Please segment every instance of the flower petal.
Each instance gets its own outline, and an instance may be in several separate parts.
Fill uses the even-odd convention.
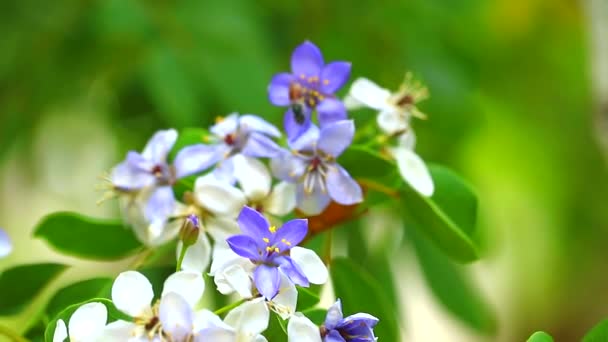
[[[390,150],[392,155],[395,157],[399,171],[404,180],[409,184],[417,191],[424,196],[431,197],[434,191],[434,185],[433,180],[423,160],[414,152],[404,147],[399,147]]]
[[[388,109],[380,112],[377,117],[377,123],[380,129],[385,133],[389,135],[393,135],[408,130],[409,126],[409,120],[400,113],[392,109]]]
[[[250,274],[241,264],[234,264],[228,267],[227,267],[216,273],[214,280],[220,292],[224,294],[228,294],[236,291],[242,298],[250,298],[253,296],[252,291],[252,285],[253,285]]]
[[[318,141],[318,149],[335,158],[342,154],[343,152],[352,142],[355,130],[355,126],[353,120],[342,120],[326,126],[321,129]]]
[[[271,299],[278,293],[281,279],[279,272],[277,267],[274,267],[263,264],[260,264],[255,270],[253,274],[253,279],[258,290],[266,299]]]
[[[238,224],[236,220],[232,218],[218,217],[209,217],[205,219],[205,227],[207,231],[216,243],[216,247],[218,242],[224,242],[224,245],[226,239],[231,236],[240,234],[240,230]]]
[[[53,338],[53,342],[63,342],[68,336],[67,328],[64,321],[61,319],[59,319],[56,324],[56,328],[55,329]]]
[[[310,283],[302,271],[297,264],[295,264],[291,258],[287,256],[281,256],[274,259],[274,260],[279,266],[280,271],[289,278],[290,281],[296,285],[303,287],[309,287]]]
[[[131,337],[132,338],[137,328],[137,325],[131,322],[121,320],[117,320],[108,324],[104,329],[100,341],[127,341],[132,342]],[[132,340],[137,341],[136,338]]]
[[[270,173],[266,166],[260,160],[240,154],[233,157],[234,165],[235,177],[245,195],[250,202],[258,202],[267,196],[271,189],[271,181],[272,181]]]
[[[306,41],[294,49],[291,58],[291,70],[296,77],[300,77],[304,74],[304,77],[319,76],[323,67],[324,63],[322,54],[318,47],[309,41]]]
[[[328,309],[326,317],[324,324],[328,329],[335,329],[336,327],[340,322],[343,318],[342,308],[341,301],[340,299],[336,299],[338,300]]]
[[[146,219],[153,223],[159,223],[163,225],[174,211],[176,206],[176,201],[174,196],[173,189],[169,186],[162,186],[156,188],[151,194],[147,201],[145,212]]]
[[[269,195],[264,200],[262,204],[264,211],[277,216],[284,216],[291,212],[295,208],[296,202],[296,185],[294,184],[283,181],[275,185]]]
[[[228,117],[222,118],[214,125],[210,127],[210,132],[218,137],[223,139],[225,136],[234,132],[238,129],[239,120],[238,117],[239,117],[238,113],[231,113]]]
[[[245,114],[240,117],[240,129],[249,132],[257,132],[273,137],[277,138],[281,136],[281,132],[273,125],[267,121],[258,116],[250,114]]]
[[[154,295],[151,283],[148,280],[144,275],[136,271],[121,272],[114,282],[112,289],[112,299],[117,309],[134,317],[141,315],[145,310],[149,308]]]
[[[295,140],[291,140],[288,142],[291,149],[297,151],[303,151],[312,152],[315,150],[318,140],[320,136],[320,130],[317,126],[313,124]]]
[[[211,257],[211,246],[205,233],[200,232],[196,242],[187,249],[181,264],[181,269],[189,271],[204,272],[209,265]],[[178,259],[180,255],[183,247],[183,242],[179,240],[176,251],[177,257]]]
[[[113,168],[109,177],[112,184],[115,187],[122,190],[136,190],[154,184],[156,180],[150,173],[144,172],[138,168],[134,168],[129,161],[125,160]]]
[[[317,110],[319,123],[321,127],[323,127],[334,122],[347,119],[347,114],[346,109],[344,105],[341,101],[334,98],[327,98],[318,104],[316,108]]]
[[[314,284],[323,284],[327,282],[328,276],[328,271],[325,265],[316,253],[309,249],[296,246],[291,249],[290,256],[293,261],[301,270],[309,281]]]
[[[330,196],[326,193],[323,192],[319,186],[315,186],[312,193],[306,193],[302,184],[300,183],[298,186],[296,196],[297,208],[305,214],[310,216],[311,215],[316,215],[320,213],[327,208],[331,200]]]
[[[332,94],[341,88],[348,80],[350,76],[351,70],[351,63],[342,61],[337,61],[326,64],[321,73],[321,87],[321,91],[326,94]]]
[[[261,244],[248,235],[236,235],[227,239],[226,241],[232,250],[239,255],[245,258],[256,260],[260,259],[260,256],[258,248]],[[262,240],[262,238],[259,239]]]
[[[194,330],[196,331],[207,328],[214,327],[219,327],[224,326],[224,324],[221,319],[221,318],[211,311],[204,309],[194,312],[194,320],[193,324],[194,326]]]
[[[290,105],[291,101],[289,94],[290,83],[294,82],[294,78],[292,74],[286,73],[281,73],[274,75],[268,87],[268,92],[269,100],[273,105],[280,106],[285,106]]]
[[[247,301],[229,312],[226,316],[224,320],[225,323],[233,327],[241,334],[250,336],[254,336],[262,332],[267,329],[270,317],[270,313],[264,299],[262,298],[258,298],[253,300]]]
[[[312,110],[307,106],[301,106],[297,115],[294,111],[292,107],[291,107],[285,112],[283,121],[284,129],[289,141],[292,141],[298,138],[305,132],[309,129],[312,123],[311,118]]]
[[[415,147],[416,143],[416,135],[413,129],[409,129],[404,133],[399,136],[399,146],[406,148],[413,151]]]
[[[202,177],[207,178],[211,178],[211,175],[216,180],[218,180],[227,184],[232,185],[236,182],[236,178],[234,176],[234,172],[233,157],[229,157],[222,160],[217,164],[215,168],[210,175],[206,175]]]
[[[107,319],[107,309],[105,305],[98,302],[92,302],[80,306],[72,315],[69,321],[68,329],[71,340],[78,341],[92,340],[100,335],[106,325]]]
[[[236,217],[246,202],[246,199],[243,193],[238,189],[231,185],[217,180],[212,177],[199,177],[195,182],[195,197],[199,205],[214,214],[220,216]]]
[[[287,182],[294,183],[303,175],[306,170],[308,163],[305,159],[299,157],[287,151],[283,151],[279,157],[272,159],[270,164],[273,175],[279,179]]]
[[[179,271],[169,276],[164,282],[162,295],[170,293],[175,293],[182,297],[190,306],[192,309],[198,303],[202,296],[205,288],[205,284],[201,271]]]
[[[179,151],[175,158],[174,163],[176,175],[177,179],[201,172],[205,170],[218,162],[223,156],[217,146],[214,146],[199,144],[185,147]]]
[[[254,209],[248,206],[244,206],[241,211],[238,217],[238,223],[241,230],[244,234],[254,239],[260,239],[260,240],[264,237],[270,237],[270,233],[269,229],[270,225],[267,219],[260,213]]]
[[[327,173],[326,182],[328,192],[330,197],[339,204],[348,205],[359,203],[363,200],[362,190],[358,183],[349,175],[347,171],[337,164],[334,164],[333,167],[330,167]]]
[[[235,331],[217,327],[207,328],[199,331],[195,337],[194,342],[205,342],[209,341],[218,342],[233,342],[238,341]]]
[[[170,151],[177,140],[178,134],[175,129],[170,129],[166,130],[157,131],[148,142],[145,147],[141,155],[146,159],[155,163],[164,163]]]
[[[337,330],[333,330],[331,331],[330,331],[326,337],[325,336],[324,342],[346,342],[346,341],[340,334]]]
[[[364,104],[359,101],[349,94],[348,94],[344,97],[343,102],[345,106],[345,107],[348,111],[360,109],[360,108],[364,107]]]
[[[319,329],[313,322],[301,313],[297,312],[289,318],[289,321],[287,329],[288,341],[309,342],[322,342]]]
[[[280,153],[281,149],[277,143],[267,136],[261,133],[257,132],[252,132],[247,139],[245,144],[241,150],[241,154],[251,157],[272,158],[276,156]]]
[[[279,314],[280,317],[284,319],[288,319],[295,311],[297,303],[298,292],[295,286],[284,273],[279,272],[281,278],[279,291],[275,297],[271,299],[271,304],[270,308],[274,311]]]
[[[4,257],[11,253],[12,249],[12,244],[10,238],[6,232],[2,229],[0,227],[0,258]]]
[[[352,98],[368,107],[373,109],[382,110],[390,108],[389,100],[392,93],[389,90],[382,88],[372,81],[366,78],[358,78],[353,83],[350,89],[349,94]]]
[[[305,238],[308,231],[308,219],[293,219],[283,224],[283,226],[279,228],[274,236],[274,244],[278,244],[281,250],[283,250],[297,245]]]
[[[209,273],[213,277],[217,271],[218,272],[232,265],[239,264],[246,259],[244,259],[233,251],[229,246],[226,241],[222,240],[220,241],[216,241],[213,250],[212,262],[211,267]]]
[[[174,292],[170,292],[163,295],[160,302],[159,311],[159,319],[162,325],[163,332],[167,332],[173,341],[185,341],[187,336],[192,333],[193,325],[193,315],[192,308],[188,302],[180,295]]]

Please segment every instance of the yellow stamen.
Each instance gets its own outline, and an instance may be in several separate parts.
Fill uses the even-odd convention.
[[[291,246],[291,243],[285,239],[283,239],[280,241],[289,246]]]
[[[268,228],[271,233],[276,233],[276,226],[271,226]]]
[[[273,251],[273,248],[268,246],[267,248],[266,246],[266,251],[270,252]]]
[[[222,122],[223,120],[224,122],[224,117],[220,116],[217,116],[215,119],[215,123],[217,124]]]
[[[263,240],[265,243],[269,243],[269,239],[267,238],[263,238]]]
[[[278,247],[275,247],[274,250],[276,253],[279,253],[280,251]]]

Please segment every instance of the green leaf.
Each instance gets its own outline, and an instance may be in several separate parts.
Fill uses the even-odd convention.
[[[286,332],[285,323],[281,317],[276,314],[277,313],[272,312],[270,318],[268,328],[262,333],[267,339],[268,341],[277,342],[287,342],[287,336]]]
[[[490,335],[495,334],[497,328],[495,315],[464,273],[461,265],[456,264],[415,231],[410,231],[410,236],[414,245],[423,274],[431,290],[439,302],[450,312],[469,326],[479,331]]]
[[[303,310],[302,313],[314,323],[319,326],[323,324],[324,324],[327,313],[327,309],[315,308],[309,308],[311,309]]]
[[[542,331],[538,331],[533,334],[530,337],[527,341],[528,342],[552,342],[554,341],[552,337],[548,334]],[[602,341],[606,341],[606,339],[602,339]]]
[[[583,337],[582,342],[603,342],[608,341],[608,319],[602,321],[595,326]]]
[[[108,321],[123,320],[132,321],[132,318],[125,314],[119,311],[114,305],[111,300],[104,298],[93,298],[70,306],[66,308],[50,321],[47,326],[44,334],[46,342],[52,342],[56,326],[59,319],[63,320],[67,326],[70,318],[75,311],[81,306],[88,303],[94,302],[98,302],[105,305],[108,311]]]
[[[109,278],[94,278],[74,283],[59,290],[48,303],[46,311],[48,317],[54,317],[67,307],[74,304],[80,303],[91,298],[95,298],[99,297],[104,298],[109,298],[113,279]]]
[[[298,301],[297,306],[300,311],[310,308],[314,306],[319,303],[320,299],[318,294],[314,292],[310,289],[297,286],[298,296]]]
[[[135,237],[132,231],[124,226],[120,221],[90,218],[76,213],[64,212],[57,212],[43,218],[34,231],[34,236],[45,240],[56,250],[64,254],[87,259],[107,261],[118,260],[133,254],[142,246]]]
[[[477,197],[470,187],[457,175],[445,167],[434,165],[428,165],[435,185],[435,191],[432,197],[428,198],[423,196],[407,185],[402,193],[403,197],[404,220],[407,224],[411,224],[422,231],[445,253],[460,262],[470,262],[478,259],[478,248],[473,239],[473,234],[475,229],[477,206]]]
[[[368,147],[361,145],[352,145],[339,157],[338,161],[344,168],[348,170],[351,176],[355,178],[368,178],[377,180],[379,178],[388,176],[392,174],[396,167],[389,157],[382,156],[379,151],[374,150]]]
[[[376,279],[366,271],[347,259],[342,258],[338,258],[333,260],[330,266],[330,272],[336,297],[341,299],[345,316],[361,312],[367,313],[377,317],[380,321],[374,330],[377,337],[382,341],[396,341],[400,340],[399,326],[395,307],[398,303],[391,302]]]
[[[66,265],[51,263],[35,264],[18,266],[7,270],[0,274],[0,315],[11,315],[17,313],[29,303],[36,296],[57,276],[66,269]]]
[[[174,160],[178,152],[185,147],[198,144],[205,144],[209,142],[207,140],[210,134],[208,130],[201,128],[190,127],[179,130],[178,138],[171,151],[169,155],[169,160]]]

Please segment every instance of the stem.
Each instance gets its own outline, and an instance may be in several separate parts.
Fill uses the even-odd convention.
[[[16,332],[5,326],[1,325],[0,326],[0,335],[2,335],[8,337],[10,341],[17,342],[29,342],[29,340],[23,337],[19,336]]]
[[[357,182],[365,188],[369,189],[386,194],[388,196],[395,198],[399,198],[399,192],[394,189],[369,179],[357,179]]]
[[[223,313],[229,311],[234,308],[238,306],[246,301],[246,299],[242,299],[238,301],[227,305],[221,308],[214,311],[215,315],[219,315]]]
[[[183,260],[185,256],[186,252],[189,247],[190,246],[183,245],[182,249],[181,249],[180,253],[176,266],[176,272],[180,271]]]
[[[153,253],[153,249],[144,248],[142,251],[129,267],[129,269],[137,269],[144,265],[150,255]]]
[[[333,230],[329,230],[328,229],[324,247],[324,252],[323,261],[325,265],[329,265],[331,263],[332,255],[333,234]]]

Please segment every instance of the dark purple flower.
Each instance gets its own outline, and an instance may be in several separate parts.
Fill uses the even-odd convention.
[[[331,200],[344,205],[351,205],[362,201],[362,192],[358,183],[350,176],[348,172],[336,162],[336,158],[351,144],[354,133],[354,124],[352,120],[342,120],[325,126],[320,129],[313,125],[301,136],[289,144],[292,152],[285,151],[279,158],[273,159],[271,165],[274,173],[279,179],[297,184],[297,207],[306,214],[313,215],[320,213],[328,206]]]
[[[321,328],[321,332],[324,342],[344,342],[348,341],[355,342],[372,342],[376,340],[373,329],[379,320],[374,316],[364,313],[359,313],[343,318],[340,298],[339,300],[329,308],[324,325]]]
[[[280,276],[279,271],[286,275],[294,284],[302,286],[309,286],[309,281],[301,269],[292,259],[289,255],[290,249],[300,243],[306,235],[308,230],[306,219],[295,219],[287,222],[280,228],[270,225],[266,218],[254,209],[244,206],[238,218],[238,223],[243,234],[230,237],[226,240],[231,249],[240,256],[250,259],[256,266],[253,272],[253,280],[258,291],[267,299],[272,299],[278,292],[280,284]]]
[[[350,76],[351,64],[343,61],[337,61],[325,64],[322,54],[318,47],[311,42],[307,41],[295,48],[291,58],[291,73],[279,73],[273,77],[268,88],[269,99],[272,104],[279,106],[288,106],[284,121],[284,127],[290,140],[295,139],[309,128],[311,123],[311,111],[316,110],[318,114],[319,125],[323,126],[329,123],[346,119],[347,115],[344,104],[333,95],[345,84]]]

